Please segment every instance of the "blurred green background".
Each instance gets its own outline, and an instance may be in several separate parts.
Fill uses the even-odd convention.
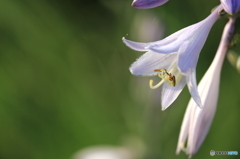
[[[160,90],[150,90],[147,83],[151,77],[136,77],[130,74],[128,68],[142,53],[131,50],[123,44],[121,38],[127,36],[129,40],[147,42],[161,39],[182,28],[197,22],[205,18],[213,7],[219,4],[219,0],[207,1],[196,0],[170,1],[161,7],[145,10],[139,10],[131,7],[132,0],[97,0],[93,1],[85,0],[0,0],[0,159],[67,159],[72,157],[78,150],[95,145],[107,145],[129,147],[143,159],[166,159],[173,158],[184,159],[188,157],[182,152],[178,157],[175,152],[182,119],[190,96],[186,87],[172,106],[161,112],[160,99]],[[210,150],[221,151],[240,151],[239,138],[240,131],[239,116],[240,109],[239,86],[240,76],[226,59],[223,66],[218,107],[209,133],[200,149],[194,158],[198,159],[210,157]],[[226,19],[221,19],[213,26],[206,44],[201,53],[197,69],[197,76],[198,82],[210,64],[216,51]],[[233,158],[237,156],[217,156],[217,158]],[[232,49],[240,54],[240,47],[238,46]]]

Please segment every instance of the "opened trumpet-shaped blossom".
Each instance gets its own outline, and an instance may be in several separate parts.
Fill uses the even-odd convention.
[[[156,7],[162,5],[168,1],[169,0],[134,0],[132,4],[132,5],[134,8],[143,9],[155,8]]]
[[[217,52],[213,61],[211,65],[200,82],[198,89],[202,102],[203,106],[202,110],[197,106],[193,99],[190,99],[187,109],[185,113],[184,119],[182,124],[178,142],[177,151],[176,150],[177,155],[182,149],[184,151],[191,157],[196,153],[204,140],[208,132],[213,118],[216,110],[219,91],[220,75],[222,66],[227,49],[230,37],[233,32],[233,27],[234,21],[232,18],[226,25],[223,34],[222,39]],[[184,146],[187,139],[187,147]]]
[[[221,3],[224,9],[227,13],[232,14],[236,13],[240,8],[240,0],[221,0]]]
[[[137,75],[158,75],[162,80],[155,86],[153,86],[153,80],[150,81],[150,87],[154,89],[158,87],[163,83],[162,96],[162,108],[163,110],[172,104],[172,103],[178,96],[186,84],[188,85],[189,91],[194,100],[200,108],[202,106],[197,89],[196,82],[195,68],[198,60],[199,54],[205,42],[209,32],[212,26],[219,17],[218,11],[223,8],[219,5],[207,18],[200,22],[185,28],[177,32],[162,40],[154,42],[146,43],[140,43],[127,40],[123,37],[123,42],[129,47],[137,51],[148,51],[130,66],[130,70],[132,74]],[[170,80],[174,77],[175,81]]]

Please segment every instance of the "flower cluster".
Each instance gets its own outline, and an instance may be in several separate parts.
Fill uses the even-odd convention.
[[[161,79],[160,82],[155,85],[153,80],[149,81],[150,88],[155,89],[162,85],[162,93],[161,100],[162,110],[164,110],[170,106],[177,98],[186,84],[187,86],[192,98],[189,102],[182,125],[177,148],[177,153],[183,150],[191,157],[196,153],[203,141],[208,131],[216,110],[219,88],[221,69],[222,64],[229,45],[230,39],[233,33],[235,20],[239,14],[240,4],[240,0],[221,0],[221,4],[215,8],[213,12],[203,20],[197,23],[182,29],[161,40],[153,42],[145,43],[136,42],[128,40],[123,37],[123,42],[132,49],[138,51],[146,52],[130,66],[130,71],[133,75],[142,76],[157,76]],[[215,57],[211,65],[198,86],[196,80],[196,68],[199,56],[210,31],[215,22],[222,16],[221,12],[224,12],[229,15],[229,21],[226,25],[224,30],[220,44]],[[169,0],[134,0],[132,6],[139,9],[145,9],[157,7],[167,2]],[[187,146],[185,149],[185,143],[187,139]]]

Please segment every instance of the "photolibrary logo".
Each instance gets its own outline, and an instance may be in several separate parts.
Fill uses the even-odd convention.
[[[210,153],[211,156],[214,156],[215,155],[215,151],[213,150],[211,150]]]
[[[238,151],[217,151],[211,150],[210,153],[211,156],[218,155],[238,155]]]

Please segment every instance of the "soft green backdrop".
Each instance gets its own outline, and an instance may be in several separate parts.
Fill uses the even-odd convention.
[[[178,136],[184,112],[190,96],[186,87],[172,106],[165,111],[161,111],[159,90],[153,91],[148,88],[149,77],[135,77],[130,74],[128,68],[142,53],[131,50],[122,43],[121,38],[125,36],[134,41],[148,41],[147,37],[139,37],[137,33],[145,16],[151,14],[150,25],[159,20],[164,32],[159,37],[155,37],[151,40],[158,40],[182,28],[197,22],[205,18],[213,7],[219,4],[219,0],[180,0],[182,1],[172,0],[160,7],[147,10],[139,10],[131,7],[132,0],[97,0],[93,1],[85,0],[0,0],[0,159],[68,159],[76,152],[83,148],[96,145],[130,146],[145,152],[142,158],[147,159],[175,158],[182,159],[187,158],[186,154],[175,155]],[[225,60],[222,73],[218,109],[209,133],[201,148],[194,158],[198,159],[209,158],[209,150],[224,151],[234,150],[240,152],[239,138],[240,130],[239,117],[240,107],[240,77],[237,71]],[[199,81],[210,64],[216,51],[226,19],[221,19],[215,24],[201,53],[197,69],[197,77]],[[237,156],[215,156],[215,157],[232,159]],[[238,46],[232,49],[240,54],[240,47]],[[152,30],[146,27],[142,32],[147,33]]]

